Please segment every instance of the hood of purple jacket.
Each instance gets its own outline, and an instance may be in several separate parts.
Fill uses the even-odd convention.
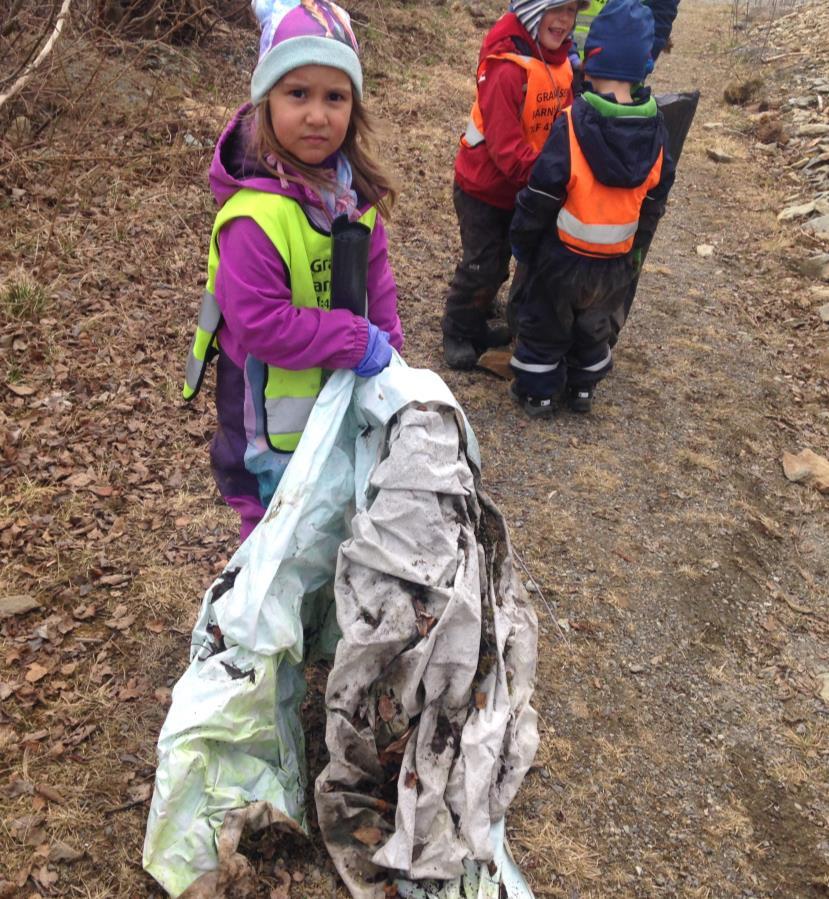
[[[305,207],[322,205],[318,196],[313,190],[293,181],[283,181],[272,175],[260,164],[251,148],[255,119],[252,105],[248,102],[238,109],[226,127],[216,146],[209,172],[209,183],[211,191],[219,207],[223,206],[229,198],[242,188],[252,189],[288,197],[295,200]],[[320,164],[318,168],[334,170],[336,157],[332,156]],[[371,206],[358,196],[358,212],[362,214]],[[286,166],[285,173],[292,174],[293,170]]]

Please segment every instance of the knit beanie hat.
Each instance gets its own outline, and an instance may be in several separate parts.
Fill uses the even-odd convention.
[[[340,69],[350,77],[357,97],[362,97],[362,70],[358,55],[358,45],[351,27],[349,14],[330,0],[252,0],[252,6],[261,28],[259,59],[251,80],[251,100],[255,104],[263,100],[275,84],[286,74],[292,70],[305,65],[320,65]]]
[[[509,11],[515,14],[523,26],[533,38],[537,40],[540,22],[547,11],[554,8],[566,5],[571,0],[510,0]],[[578,0],[578,10],[585,10],[590,4],[590,0]]]
[[[654,39],[654,21],[651,9],[638,0],[611,0],[593,21],[584,44],[584,71],[589,76],[621,81],[635,84],[644,81]]]

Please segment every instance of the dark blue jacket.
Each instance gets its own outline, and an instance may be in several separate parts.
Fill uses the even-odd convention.
[[[678,11],[679,0],[642,0],[643,4],[650,8],[654,18],[655,34],[652,49],[652,57],[655,62],[671,34],[673,23]]]
[[[583,96],[576,99],[572,107],[572,120],[580,147],[597,180],[610,187],[636,187],[646,179],[663,149],[664,153],[660,181],[646,196],[641,209],[637,243],[651,238],[664,211],[675,173],[674,165],[668,153],[668,139],[661,113],[640,116],[604,114],[615,111],[632,110],[630,104],[620,108],[613,96],[589,95],[594,98],[593,104]],[[555,123],[548,139],[533,168],[528,187],[519,193],[510,235],[514,255],[518,261],[528,262],[542,240],[554,252],[570,253],[557,238],[556,218],[566,199],[566,189],[570,178],[569,117],[562,115]],[[640,88],[634,105],[652,109],[649,88]]]

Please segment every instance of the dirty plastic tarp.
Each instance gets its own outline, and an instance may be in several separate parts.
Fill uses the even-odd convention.
[[[158,743],[159,762],[144,848],[144,866],[172,896],[215,896],[232,880],[237,888],[247,863],[236,851],[242,827],[276,826],[307,833],[305,750],[300,708],[304,695],[303,658],[336,653],[326,693],[328,765],[316,782],[317,813],[328,850],[353,896],[363,899],[384,897],[384,874],[410,899],[474,899],[533,896],[505,847],[504,817],[537,748],[536,715],[529,704],[535,677],[537,624],[513,567],[504,519],[477,485],[478,445],[449,389],[434,372],[408,368],[398,357],[382,375],[364,381],[345,371],[334,373],[318,399],[301,441],[265,517],[206,594],[193,635],[190,665],[177,685]],[[336,571],[336,605],[331,599]]]

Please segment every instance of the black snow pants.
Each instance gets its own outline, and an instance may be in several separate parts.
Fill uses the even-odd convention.
[[[612,369],[611,339],[614,318],[619,316],[635,273],[631,255],[611,260],[594,260],[572,254],[548,256],[539,252],[534,262],[523,274],[521,286],[513,298],[511,309],[517,328],[517,344],[511,363],[519,394],[545,398],[558,396],[567,384],[573,387],[588,387],[603,379]]]
[[[454,187],[453,198],[459,224],[463,254],[454,274],[446,299],[442,327],[443,333],[454,338],[469,340],[481,351],[486,348],[487,319],[493,316],[495,298],[499,289],[509,276],[509,266],[511,255],[509,233],[513,212],[490,205],[464,192],[456,183]]]

